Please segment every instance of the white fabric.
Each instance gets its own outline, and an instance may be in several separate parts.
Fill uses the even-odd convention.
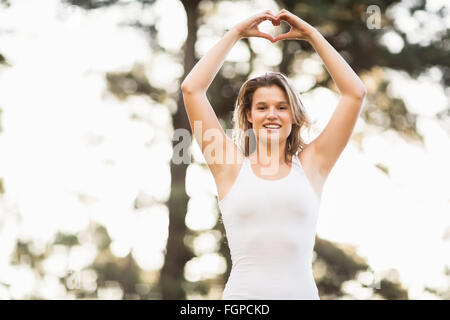
[[[298,157],[294,155],[289,175],[279,180],[269,180],[258,177],[252,170],[250,161],[247,156],[232,187],[222,200],[218,202],[226,233],[232,261],[231,272],[224,289],[222,299],[245,299],[290,300],[295,299],[320,300],[312,271],[312,258],[320,200],[306,176]]]

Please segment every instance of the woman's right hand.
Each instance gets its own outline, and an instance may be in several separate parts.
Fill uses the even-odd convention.
[[[274,15],[270,10],[266,10],[251,17],[239,23],[233,27],[239,34],[240,38],[253,37],[260,37],[265,38],[272,42],[274,41],[274,38],[270,35],[266,33],[262,32],[258,29],[258,25],[265,20],[269,20],[276,23],[278,21]]]

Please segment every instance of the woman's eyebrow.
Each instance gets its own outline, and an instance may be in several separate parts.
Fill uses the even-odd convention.
[[[277,104],[289,104],[285,101],[278,101]],[[261,101],[260,101],[256,103],[256,105],[261,104],[267,104],[265,102]]]

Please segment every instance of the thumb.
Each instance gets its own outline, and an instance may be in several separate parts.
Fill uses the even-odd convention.
[[[292,35],[291,34],[289,31],[288,33],[286,33],[279,35],[275,37],[274,42],[278,41],[279,40],[290,39]]]
[[[270,35],[266,33],[262,32],[258,32],[257,36],[260,37],[264,38],[272,42],[274,42],[275,41],[273,37]]]

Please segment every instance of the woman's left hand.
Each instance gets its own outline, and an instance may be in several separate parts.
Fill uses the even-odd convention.
[[[240,38],[255,37],[261,37],[273,42],[274,40],[272,36],[259,30],[258,27],[259,24],[266,20],[270,20],[274,25],[276,22],[275,17],[269,9],[265,11],[261,12],[250,17],[241,22],[233,27],[237,32]]]
[[[308,40],[312,34],[315,30],[315,28],[300,18],[283,8],[276,17],[276,21],[273,25],[279,25],[282,21],[286,21],[291,27],[289,31],[274,38],[273,43],[279,40],[290,39]]]

